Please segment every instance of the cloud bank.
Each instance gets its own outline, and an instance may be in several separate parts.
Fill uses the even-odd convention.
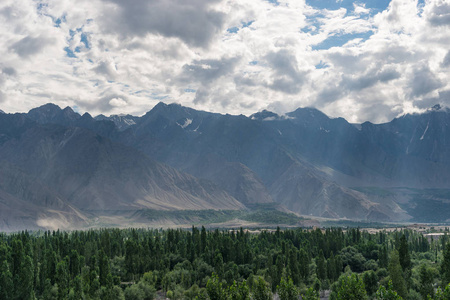
[[[149,110],[159,101],[176,102],[199,109],[230,114],[250,114],[263,109],[283,113],[301,106],[313,106],[332,116],[342,116],[352,122],[383,122],[402,114],[421,111],[434,104],[450,105],[450,4],[443,0],[386,0],[382,1],[288,0],[269,1],[265,0],[232,1],[222,0],[149,0],[76,0],[5,0],[0,3],[0,92],[0,108],[7,112],[26,111],[36,106],[49,102],[96,114],[128,113],[139,115]]]

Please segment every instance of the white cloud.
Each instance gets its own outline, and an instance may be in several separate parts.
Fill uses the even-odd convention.
[[[266,107],[280,113],[302,106],[314,106],[333,116],[342,116],[354,122],[369,121],[381,122],[408,111],[420,110],[430,103],[448,101],[450,56],[449,3],[443,0],[427,0],[423,6],[412,0],[392,0],[388,8],[374,16],[370,6],[363,1],[354,2],[353,12],[342,8],[337,10],[313,8],[303,1],[291,0],[279,1],[278,5],[262,0],[235,1],[217,0],[171,0],[158,2],[110,0],[21,0],[2,0],[0,6],[0,107],[4,111],[25,111],[50,101],[63,106],[70,105],[93,114],[131,113],[141,115],[160,101],[175,102],[201,109],[225,113],[249,114]]]
[[[358,15],[365,15],[370,13],[370,9],[366,8],[364,2],[363,4],[359,3],[353,3],[354,9],[354,13]]]
[[[127,105],[127,102],[124,100],[120,98],[114,98],[109,101],[109,103],[110,105],[116,107],[122,107]]]
[[[142,0],[124,1],[126,0],[103,0],[105,13],[98,19],[103,27],[114,34],[118,34],[125,40],[133,36],[144,37],[149,34],[156,34],[168,37],[176,37],[190,45],[202,47],[207,46],[217,33],[221,31],[225,15],[213,7],[219,0],[193,0],[189,1],[179,0],[152,1]]]

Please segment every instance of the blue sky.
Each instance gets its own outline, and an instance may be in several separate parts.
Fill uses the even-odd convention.
[[[371,9],[372,11],[372,15],[378,13],[387,9],[390,2],[390,0],[375,0],[357,1],[341,0],[343,1],[335,0],[306,0],[306,4],[311,6],[315,8],[321,9],[336,10],[340,8],[345,8],[350,12],[354,10],[354,4],[364,4],[366,8]]]
[[[0,108],[7,112],[25,111],[48,102],[75,107],[81,112],[89,111],[92,115],[126,113],[142,115],[160,101],[175,102],[198,109],[231,114],[250,114],[264,109],[283,113],[307,106],[315,107],[334,117],[344,117],[352,122],[383,122],[406,113],[421,112],[437,103],[449,106],[450,80],[450,2],[439,0],[372,0],[368,1],[326,0],[250,0],[243,1],[199,0],[180,4],[180,0],[151,1],[91,0],[70,1],[54,0],[2,0],[0,6]]]
[[[306,4],[319,10],[334,10],[345,9],[348,16],[355,15],[355,8],[360,7],[367,8],[368,12],[363,18],[368,18],[372,17],[388,8],[390,0],[353,1],[340,0],[307,0]],[[370,30],[365,32],[351,33],[342,33],[338,32],[331,35],[324,41],[312,47],[315,50],[325,50],[334,47],[340,47],[344,45],[349,41],[360,38],[366,40],[375,33]],[[312,15],[308,19],[312,25],[320,29],[320,22],[317,21],[318,17],[317,15]],[[315,33],[308,27],[301,29],[305,32],[310,32]]]
[[[327,39],[320,43],[312,46],[313,51],[314,50],[327,50],[333,47],[342,47],[348,42],[355,39],[362,39],[362,41],[366,41],[368,39],[373,35],[373,31],[368,31],[363,33],[343,34],[337,34],[329,36]]]

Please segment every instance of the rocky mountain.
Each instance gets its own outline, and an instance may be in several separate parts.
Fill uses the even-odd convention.
[[[243,205],[219,187],[206,180],[200,180],[188,174],[179,172],[172,168],[154,161],[138,151],[126,146],[116,143],[89,130],[79,127],[68,127],[55,124],[39,124],[21,114],[11,115],[0,115],[0,154],[2,167],[0,174],[0,202],[11,211],[31,212],[21,217],[23,219],[28,216],[28,222],[34,222],[35,227],[45,223],[44,219],[51,219],[59,224],[65,223],[75,226],[86,220],[86,215],[107,214],[111,211],[131,211],[146,208],[162,210],[199,209],[244,209]],[[16,222],[5,217],[2,222]],[[21,209],[25,204],[30,204],[25,211]],[[53,214],[59,214],[59,219]]]
[[[435,108],[419,115],[406,115],[385,124],[375,125],[367,122],[362,125],[361,133],[369,137],[372,143],[377,143],[381,149],[386,154],[381,158],[385,161],[381,166],[375,162],[372,166],[377,167],[379,172],[396,183],[399,186],[417,187],[426,188],[448,188],[449,184],[450,166],[450,113],[446,110],[440,110]]]
[[[26,116],[40,123],[79,127],[88,129],[100,135],[135,148],[158,160],[171,165],[176,168],[202,178],[212,181],[238,200],[244,204],[267,203],[273,202],[267,190],[255,173],[244,165],[234,162],[229,162],[215,155],[210,155],[207,165],[201,153],[206,153],[197,147],[188,160],[185,156],[183,143],[176,144],[181,148],[179,157],[172,151],[167,153],[171,160],[167,160],[162,157],[167,150],[162,146],[163,140],[176,139],[177,131],[181,134],[188,132],[197,135],[193,126],[199,125],[203,120],[197,116],[203,115],[208,119],[212,116],[218,117],[222,115],[203,112],[199,112],[192,109],[179,106],[172,110],[170,106],[160,103],[151,111],[141,118],[134,117],[136,124],[129,130],[121,130],[119,125],[114,126],[110,118],[96,117],[101,120],[94,119],[87,113],[82,116],[74,112],[69,107],[62,110],[54,104],[48,104],[32,110]],[[158,134],[158,126],[166,126],[166,119],[170,124],[169,128],[163,132],[161,136],[153,136]],[[189,121],[190,116],[196,115],[196,121],[193,125]],[[220,163],[213,164],[213,159],[218,159]],[[121,121],[112,115],[112,120]],[[66,118],[67,112],[71,112]],[[187,127],[191,129],[184,131]],[[182,111],[178,112],[179,107]],[[208,166],[209,170],[204,167]]]
[[[43,193],[66,214],[64,218],[83,223],[86,213],[92,214],[96,211],[122,211],[144,208],[165,209],[241,209],[272,205],[304,215],[378,221],[423,220],[432,221],[438,210],[444,212],[450,200],[450,113],[437,105],[423,114],[406,115],[384,124],[351,124],[342,118],[330,118],[314,108],[300,108],[283,116],[265,110],[249,117],[219,114],[199,111],[176,104],[160,103],[142,117],[118,115],[107,117],[101,115],[93,118],[87,113],[82,116],[68,108],[63,109],[51,104],[31,110],[28,114],[0,115],[0,154],[12,174],[18,174],[34,184],[29,193]],[[10,206],[14,199],[30,199],[11,187],[11,182],[0,181],[0,190]],[[440,221],[446,221],[446,217],[440,213]]]
[[[38,227],[45,228],[68,228],[73,226],[80,227],[87,225],[87,218],[77,209],[69,203],[63,200],[62,196],[58,194],[43,182],[29,175],[24,171],[4,160],[0,161],[0,228],[3,230],[18,230],[33,229]]]
[[[407,115],[385,124],[374,124],[366,123],[356,126],[341,118],[332,119],[316,109],[302,107],[282,117],[266,110],[248,117],[215,114],[197,111],[175,104],[160,103],[120,136],[120,141],[138,149],[161,161],[200,177],[205,176],[218,183],[224,183],[230,176],[210,177],[211,172],[222,169],[225,163],[240,163],[251,170],[256,181],[262,182],[273,200],[298,213],[310,215],[378,220],[404,220],[409,218],[408,211],[409,207],[399,203],[395,193],[384,196],[359,191],[365,187],[377,187],[388,190],[398,187],[449,189],[450,169],[446,160],[448,149],[448,119],[450,115],[447,111],[434,108],[423,114]],[[231,194],[235,185],[230,184],[226,188]],[[238,199],[245,202],[238,194],[232,194]],[[204,163],[206,156],[209,163]]]
[[[261,182],[264,188],[267,202],[271,199],[293,211],[305,215],[381,220],[389,220],[403,218],[406,214],[393,202],[389,202],[396,210],[383,209],[383,205],[372,201],[365,195],[333,181],[314,161],[324,162],[326,166],[333,165],[341,166],[344,152],[341,148],[347,143],[352,142],[360,132],[342,119],[330,119],[322,113],[313,109],[300,109],[283,117],[266,111],[249,117],[214,114],[197,111],[174,104],[168,105],[160,103],[138,121],[136,125],[129,128],[121,137],[121,141],[144,152],[157,159],[194,175],[207,178],[222,186],[237,199],[244,203],[258,203],[263,198],[255,192],[252,200],[245,199],[236,192],[238,181],[232,179],[241,176],[236,173],[232,176],[210,176],[225,168],[226,164],[239,164],[247,167],[251,172],[253,182]],[[245,171],[235,169],[235,173]],[[334,199],[341,199],[339,204]],[[347,199],[354,204],[346,203]],[[336,134],[328,135],[331,131]]]
[[[96,120],[88,113],[81,115],[75,112],[69,107],[62,109],[54,104],[50,103],[31,110],[26,114],[24,114],[25,117],[34,121],[40,124],[57,124],[69,127],[78,127],[88,129],[104,137],[113,138],[116,136],[119,131],[114,122],[108,119],[102,120]]]
[[[112,115],[108,117],[101,115],[96,116],[94,119],[100,121],[113,121],[119,131],[122,131],[136,124],[136,123],[139,119],[139,117],[134,116],[127,114],[129,115]]]
[[[30,119],[42,124],[52,123],[56,124],[67,125],[72,125],[76,123],[81,117],[78,113],[76,113],[69,107],[62,109],[58,106],[54,104],[50,103],[37,108],[32,109],[25,115]]]

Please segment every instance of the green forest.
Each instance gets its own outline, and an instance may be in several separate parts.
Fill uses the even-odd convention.
[[[320,295],[335,299],[450,299],[450,245],[445,234],[439,240],[430,242],[420,233],[407,229],[390,232],[385,230],[371,234],[358,228],[298,229],[281,229],[252,232],[243,229],[233,230],[209,230],[193,227],[189,229],[102,229],[83,231],[46,231],[0,234],[0,300],[13,299],[24,300],[35,299],[166,299],[209,299],[213,300],[240,299],[319,299]]]

